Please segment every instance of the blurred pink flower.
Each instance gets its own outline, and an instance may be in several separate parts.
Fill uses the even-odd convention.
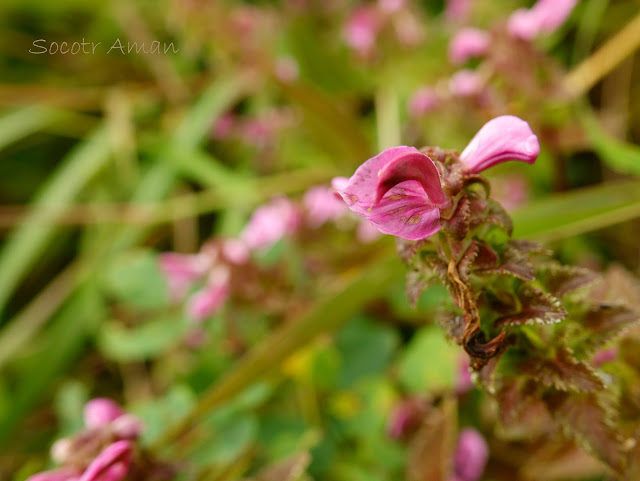
[[[467,20],[470,12],[471,4],[471,0],[446,0],[445,10],[445,14],[446,18],[450,21],[454,21],[458,23],[465,23]]]
[[[228,298],[230,289],[229,282],[229,272],[226,267],[220,266],[211,271],[208,284],[204,288],[193,294],[187,305],[187,313],[188,317],[196,321],[200,322],[204,320],[221,308]]]
[[[520,9],[515,11],[510,17],[508,23],[508,30],[512,36],[525,40],[531,40],[544,33],[552,33],[565,23],[577,3],[577,0],[540,0],[530,9]]]
[[[202,253],[193,255],[174,253],[170,252],[159,255],[160,270],[164,273],[169,289],[171,297],[174,301],[182,299],[195,280],[205,275],[212,265],[212,258]]]
[[[248,261],[250,253],[248,248],[244,241],[240,239],[228,239],[223,242],[222,247],[222,253],[225,258],[230,262],[237,265],[246,263]]]
[[[298,63],[293,57],[287,56],[283,56],[276,59],[274,69],[274,73],[277,79],[284,83],[289,83],[293,82],[297,80],[299,76],[299,68]]]
[[[141,420],[137,417],[128,413],[123,414],[111,422],[111,431],[120,439],[132,440],[140,436],[144,430],[144,426]]]
[[[484,87],[484,82],[480,75],[476,71],[468,69],[463,69],[452,75],[449,81],[449,89],[453,95],[461,97],[471,97],[479,95],[482,91]]]
[[[410,398],[402,401],[396,404],[391,411],[386,427],[387,435],[393,439],[398,440],[408,435],[419,426],[423,419],[424,413],[421,408],[420,401],[414,398]]]
[[[332,189],[322,186],[317,186],[308,190],[303,197],[303,204],[306,210],[308,222],[310,226],[315,228],[319,227],[328,221],[337,219],[345,213],[346,207],[343,201],[337,197]]]
[[[405,5],[405,0],[378,0],[378,3],[380,10],[386,13],[392,13],[401,10]]]
[[[615,360],[618,354],[618,350],[615,346],[607,349],[603,349],[596,352],[593,358],[592,363],[594,367],[598,367],[605,363]]]
[[[236,124],[236,119],[234,115],[230,111],[220,116],[214,124],[212,132],[212,137],[216,140],[223,140],[228,138],[231,134]]]
[[[465,428],[459,434],[457,446],[454,457],[454,471],[456,476],[463,481],[477,481],[481,478],[487,463],[489,455],[488,445],[483,437],[477,430],[470,428]]]
[[[378,10],[373,5],[363,5],[358,7],[351,12],[343,28],[343,36],[347,45],[358,54],[364,57],[368,56],[373,50],[378,32],[381,26],[382,19]]]
[[[441,186],[438,172],[432,160],[413,147],[400,146],[388,149],[368,160],[358,168],[345,187],[339,193],[352,211],[370,221],[382,232],[412,240],[424,239],[439,230],[440,207],[448,201]]]
[[[527,179],[523,175],[514,174],[492,180],[492,196],[508,210],[512,210],[524,204],[528,200],[530,189]]]
[[[424,86],[416,90],[410,98],[408,104],[409,113],[414,117],[419,117],[437,108],[440,102],[438,95],[433,88]]]
[[[489,34],[485,31],[474,28],[462,28],[452,40],[449,45],[448,55],[451,62],[457,65],[464,63],[470,58],[484,56],[489,50],[491,40]]]
[[[540,151],[537,137],[533,133],[527,122],[514,116],[504,115],[493,119],[485,124],[478,132],[464,150],[460,156],[461,161],[465,163],[474,174],[500,163],[511,160],[520,160],[530,164],[534,163]]]
[[[456,394],[461,395],[473,389],[474,385],[469,368],[469,360],[468,356],[464,355],[460,359],[458,365],[458,375],[456,381]]]
[[[115,420],[124,414],[125,412],[120,406],[111,400],[106,398],[96,398],[88,401],[84,408],[84,422],[87,428],[94,428],[104,426]]]
[[[293,234],[298,228],[300,221],[300,216],[296,207],[285,197],[277,197],[268,204],[260,207],[254,212],[247,225],[239,237],[251,250],[267,248],[271,246],[284,237]]]

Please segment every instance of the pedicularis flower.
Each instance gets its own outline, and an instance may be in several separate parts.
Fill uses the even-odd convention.
[[[540,0],[530,9],[519,9],[514,12],[509,19],[508,26],[508,30],[512,36],[525,40],[531,40],[543,33],[551,33],[558,29],[568,18],[576,4],[578,0]]]
[[[537,139],[526,122],[514,116],[501,116],[487,123],[477,134],[459,157],[454,152],[434,151],[422,152],[413,147],[402,146],[388,149],[363,163],[347,182],[333,183],[351,210],[373,223],[381,232],[412,240],[424,239],[440,231],[441,212],[451,210],[452,198],[461,188],[460,183],[465,179],[471,179],[479,172],[494,165],[510,160],[518,160],[533,163],[540,152]],[[436,163],[428,154],[435,156]]]
[[[462,64],[471,58],[484,56],[488,52],[491,41],[490,35],[486,32],[482,30],[474,28],[464,28],[458,32],[449,45],[448,55],[451,62],[457,65]]]

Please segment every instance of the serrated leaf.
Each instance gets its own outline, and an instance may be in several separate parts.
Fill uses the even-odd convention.
[[[540,397],[540,387],[532,380],[526,380],[515,378],[504,379],[501,388],[495,396],[499,407],[498,412],[501,421],[510,439],[528,439],[548,432],[553,425],[553,421]]]
[[[619,435],[620,429],[616,428],[611,419],[611,415],[599,401],[595,394],[556,393],[546,399],[547,406],[554,418],[563,428],[566,434],[575,440],[584,448],[603,461],[618,474],[624,472],[625,459],[621,436]]]
[[[591,284],[598,279],[598,275],[590,270],[584,268],[573,266],[566,266],[553,262],[545,264],[541,270],[542,281],[549,292],[555,296],[561,297],[570,292]]]
[[[506,247],[501,257],[499,265],[495,267],[491,267],[483,269],[477,269],[477,273],[491,273],[508,275],[527,281],[531,281],[535,279],[535,273],[532,265],[527,256],[510,244],[506,246]]]
[[[500,260],[498,255],[496,251],[487,244],[483,242],[475,241],[478,247],[478,252],[473,264],[473,269],[485,270],[495,268],[498,266]]]
[[[557,298],[537,288],[529,286],[524,286],[517,294],[521,307],[519,311],[498,318],[495,322],[496,326],[516,325],[542,323],[542,324],[560,322],[566,317],[567,312]]]
[[[411,271],[407,273],[406,284],[406,295],[411,305],[415,308],[421,295],[428,287],[432,285],[436,278],[432,277],[428,280],[419,272],[415,271]]]
[[[535,379],[547,387],[553,387],[562,391],[594,392],[604,388],[604,384],[592,368],[585,363],[577,360],[569,348],[564,347],[557,350],[554,357],[542,359],[540,358],[530,358],[523,362],[519,366],[519,370]]]
[[[456,415],[456,406],[454,400],[446,398],[439,409],[433,408],[426,416],[422,426],[411,442],[409,448],[409,457],[406,476],[407,481],[446,481],[451,479],[451,464],[455,447]]]
[[[475,218],[470,221],[470,226],[474,227],[484,223],[493,224],[501,227],[510,237],[513,230],[513,223],[511,218],[504,208],[497,202],[492,199],[488,199],[487,202],[488,205],[486,217]]]
[[[459,200],[455,210],[451,218],[445,221],[446,229],[455,239],[460,240],[464,239],[467,235],[470,226],[471,208],[471,204],[467,196],[462,196]]]
[[[408,265],[412,265],[414,259],[418,251],[428,240],[413,241],[397,237],[396,238],[396,248],[398,256]]]
[[[510,241],[510,246],[518,250],[522,253],[527,255],[530,254],[537,254],[551,256],[554,252],[550,250],[538,243],[533,241],[522,239],[515,239]]]
[[[622,305],[602,304],[586,313],[582,321],[583,326],[591,332],[586,342],[592,348],[597,347],[616,337],[635,324],[640,320],[640,314],[632,309]]]
[[[468,247],[458,262],[457,268],[460,279],[464,282],[468,281],[473,263],[479,252],[479,246],[473,241]]]

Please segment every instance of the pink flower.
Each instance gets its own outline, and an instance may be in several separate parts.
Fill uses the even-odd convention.
[[[173,300],[178,300],[182,298],[194,281],[206,274],[211,265],[211,258],[204,254],[199,254],[193,255],[174,253],[164,253],[159,255],[160,268],[163,272],[166,278],[168,285],[170,294]]]
[[[430,158],[413,147],[400,146],[388,149],[368,160],[358,168],[345,187],[338,191],[351,210],[373,223],[381,232],[413,240],[423,239],[439,231],[440,207],[447,203],[447,199],[441,186],[438,171]]]
[[[465,355],[461,357],[461,358],[458,364],[458,375],[456,385],[456,394],[461,395],[473,389],[474,385],[469,368],[469,358]]]
[[[398,440],[408,435],[420,425],[424,416],[424,412],[420,405],[420,401],[416,399],[407,399],[395,405],[390,414],[386,428],[387,434],[390,438]]]
[[[409,113],[414,117],[419,117],[437,108],[440,102],[438,95],[433,88],[424,86],[420,88],[413,93],[409,100],[408,107]]]
[[[592,362],[594,367],[598,367],[605,363],[615,360],[618,354],[618,349],[615,347],[611,347],[613,348],[599,350],[594,356]]]
[[[125,478],[128,472],[131,461],[132,451],[132,446],[129,441],[121,440],[113,443],[106,447],[91,463],[84,472],[79,481],[119,481]]]
[[[461,97],[471,97],[479,95],[482,91],[484,87],[484,82],[479,74],[473,70],[467,69],[463,69],[452,75],[449,81],[449,89],[453,95]]]
[[[514,116],[507,115],[496,118],[486,123],[474,137],[459,157],[469,168],[473,173],[477,173],[494,165],[510,160],[520,160],[530,164],[534,163],[540,151],[538,140],[529,127],[528,123]]]
[[[131,414],[125,413],[113,421],[112,420],[111,426],[112,432],[120,439],[129,439],[129,440],[137,438],[141,434],[144,429],[142,421],[137,417]]]
[[[319,227],[327,221],[334,220],[342,216],[346,209],[345,204],[334,194],[333,190],[322,186],[317,186],[308,190],[303,197],[303,204],[306,209],[308,221],[311,226],[315,228]]]
[[[447,0],[445,8],[445,15],[449,21],[454,21],[460,23],[465,23],[469,15],[471,5],[470,4],[470,0]]]
[[[464,63],[470,58],[483,56],[488,52],[490,45],[490,35],[486,32],[482,30],[474,28],[462,28],[452,40],[449,46],[448,54],[451,62],[458,65]]]
[[[212,137],[216,140],[224,140],[230,136],[236,124],[236,118],[232,113],[228,112],[219,117],[215,123],[212,132]]]
[[[405,0],[378,0],[378,3],[380,10],[386,13],[391,13],[396,12],[404,8],[405,4]]]
[[[247,225],[239,237],[251,250],[267,248],[271,246],[284,237],[292,234],[296,231],[300,221],[299,213],[294,205],[286,197],[279,197],[272,200],[269,204],[259,207],[253,214]]]
[[[232,263],[238,265],[243,264],[247,262],[249,258],[249,250],[245,242],[239,239],[228,239],[223,242],[222,247],[222,253],[225,258]]]
[[[568,18],[576,4],[578,0],[539,0],[530,10],[520,9],[514,12],[509,19],[508,26],[509,32],[515,37],[525,40],[530,40],[543,33],[551,33],[557,30]]]
[[[189,317],[194,320],[200,322],[204,320],[220,309],[227,299],[229,295],[230,286],[229,285],[229,271],[225,268],[221,267],[212,271],[208,285],[194,294],[191,298],[187,306],[187,312]]]
[[[346,44],[361,56],[368,56],[374,48],[375,42],[381,23],[380,15],[373,4],[368,6],[361,6],[352,11],[343,29],[343,34]]]
[[[480,479],[488,461],[489,451],[487,443],[481,434],[473,428],[467,428],[462,430],[459,436],[456,451],[454,457],[454,464],[455,476],[464,481],[477,481]]]
[[[274,68],[274,72],[277,79],[284,83],[291,83],[298,79],[299,75],[299,67],[297,61],[292,57],[288,56],[284,56],[276,59]]]
[[[95,428],[107,425],[124,414],[125,412],[119,405],[107,398],[96,398],[88,401],[84,408],[84,421],[87,428]]]

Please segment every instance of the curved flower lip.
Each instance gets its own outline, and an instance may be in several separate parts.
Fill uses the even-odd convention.
[[[465,163],[472,173],[477,173],[494,165],[510,160],[520,160],[530,164],[534,163],[540,152],[538,140],[527,122],[514,116],[504,115],[487,122],[473,138],[459,157]]]
[[[426,238],[439,230],[440,207],[448,201],[442,189],[438,172],[431,159],[413,147],[401,146],[388,149],[368,160],[360,166],[339,193],[352,211],[373,223],[380,232],[413,240]],[[334,186],[340,182],[334,182]]]

